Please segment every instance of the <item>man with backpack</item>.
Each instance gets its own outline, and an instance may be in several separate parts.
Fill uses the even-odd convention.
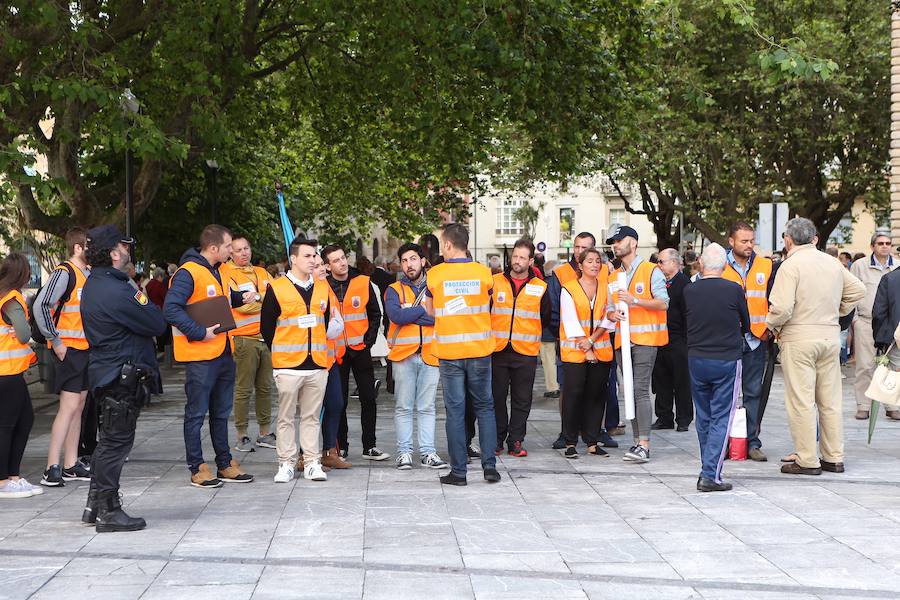
[[[63,486],[65,481],[90,480],[90,471],[77,459],[84,406],[88,388],[87,374],[89,347],[84,331],[80,310],[82,290],[90,271],[85,259],[86,231],[78,226],[66,232],[65,239],[69,259],[55,268],[47,284],[36,295],[32,312],[37,331],[52,351],[51,355],[54,371],[54,390],[60,397],[58,412],[52,425],[46,469],[40,482],[43,486],[56,487]]]

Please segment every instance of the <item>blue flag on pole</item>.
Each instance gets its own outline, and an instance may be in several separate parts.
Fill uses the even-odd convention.
[[[290,256],[290,245],[294,237],[294,229],[291,223],[285,207],[284,196],[280,184],[276,184],[276,194],[278,202],[279,216],[283,233],[286,251],[286,256]]]

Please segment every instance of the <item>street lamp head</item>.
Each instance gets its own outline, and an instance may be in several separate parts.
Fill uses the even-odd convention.
[[[776,203],[780,201],[780,199],[784,197],[784,193],[781,192],[777,190],[776,190],[771,193],[772,201]]]
[[[214,159],[208,159],[205,161],[208,168],[214,170],[218,170],[219,166],[216,160]]]
[[[129,88],[126,88],[121,95],[120,100],[120,104],[124,115],[126,115],[139,113],[140,109],[140,103],[136,97]]]

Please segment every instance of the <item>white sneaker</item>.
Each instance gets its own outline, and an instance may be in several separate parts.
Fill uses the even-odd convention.
[[[45,492],[41,486],[36,486],[27,481],[24,477],[20,477],[18,481],[19,486],[23,489],[29,491],[31,496],[41,495]]]
[[[294,477],[294,470],[292,462],[282,462],[277,473],[274,477],[274,482],[279,483],[286,483],[292,481]]]
[[[327,475],[323,470],[318,460],[310,461],[310,462],[305,466],[304,473],[304,478],[308,480],[319,481],[327,481]]]
[[[434,469],[439,469],[448,468],[449,466],[446,462],[442,460],[436,452],[433,452],[428,454],[421,458],[421,464],[426,467]]]
[[[411,453],[400,453],[397,457],[396,461],[396,465],[397,469],[402,470],[409,470],[413,468],[412,457]]]
[[[18,481],[8,480],[7,483],[0,487],[0,499],[5,498],[24,498],[31,497],[31,492],[19,485]]]

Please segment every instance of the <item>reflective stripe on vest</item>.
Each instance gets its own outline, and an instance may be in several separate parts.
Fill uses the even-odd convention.
[[[429,291],[432,296],[435,318],[435,339],[434,350],[437,358],[449,360],[486,357],[493,353],[495,347],[489,310],[490,292],[493,285],[493,276],[487,267],[475,262],[448,262],[435,266],[428,272],[427,283]]]
[[[193,362],[211,360],[221,356],[230,342],[226,333],[216,334],[212,340],[206,341],[191,341],[173,325],[173,347],[175,359],[180,362]],[[206,299],[218,296],[225,296],[222,286],[210,270],[206,267],[191,261],[187,261],[176,272],[183,270],[188,272],[193,282],[193,290],[185,305],[189,306]],[[174,273],[170,283],[175,280]]]
[[[420,352],[423,363],[433,366],[438,366],[438,360],[433,351],[434,327],[426,326],[421,326],[415,323],[411,323],[400,326],[391,321],[388,329],[387,340],[390,350],[387,358],[392,361],[398,362]],[[412,289],[398,280],[388,287],[396,292],[402,309],[411,307],[415,300]]]
[[[493,285],[491,319],[496,352],[502,351],[509,345],[517,353],[526,356],[537,356],[540,350],[540,340],[542,328],[540,310],[542,301],[548,285],[539,278],[529,278],[519,289],[518,295],[514,291],[513,285],[505,273],[493,275]]]
[[[253,290],[260,294],[260,302],[268,289],[270,283],[268,271],[259,267],[252,267],[253,277],[232,263],[227,263],[227,268],[220,271],[223,277],[227,274],[229,282],[227,286],[231,290],[231,283],[235,283],[234,290],[240,291],[242,285],[246,289],[247,284],[253,285]],[[228,334],[232,336],[245,336],[260,337],[260,313],[247,314],[233,308],[232,313],[237,327]]]
[[[289,369],[302,365],[310,355],[315,364],[326,369],[330,368],[334,360],[332,348],[327,339],[324,315],[329,306],[330,288],[324,280],[314,281],[311,299],[308,305],[292,281],[285,275],[271,282],[269,292],[274,294],[282,313],[277,321],[271,349],[272,367],[278,369]],[[308,328],[300,327],[301,318],[311,314],[315,316],[315,325]]]
[[[628,308],[628,315],[631,344],[646,346],[664,346],[668,344],[667,316],[667,310],[650,310],[643,307],[631,305]],[[642,261],[637,267],[628,287],[630,294],[639,299],[649,300],[653,299],[651,286],[653,272],[657,268],[655,264],[648,261]],[[621,348],[621,336],[616,335],[615,348]],[[615,272],[615,276],[624,270],[620,269]]]
[[[748,269],[746,282],[728,261],[722,275],[723,278],[741,285],[745,294],[751,325],[751,332],[758,338],[763,336],[766,329],[765,320],[769,307],[767,296],[768,286],[773,267],[770,259],[754,255],[753,260]]]
[[[80,350],[87,350],[89,346],[84,331],[83,323],[80,311],[82,291],[87,279],[81,269],[71,261],[67,262],[75,276],[75,282],[68,300],[61,307],[58,321],[55,325],[60,339],[66,346]],[[67,271],[65,264],[60,264],[55,270]],[[51,348],[49,340],[46,347]]]
[[[608,292],[608,273],[607,269],[601,269],[597,281],[597,290],[592,310],[590,300],[578,279],[572,280],[562,286],[568,292],[574,303],[578,320],[584,331],[584,338],[598,330],[605,316]],[[560,321],[559,335],[560,339],[560,357],[563,362],[574,363],[582,363],[587,362],[585,352],[579,348],[577,342],[568,338],[562,321]],[[609,362],[613,360],[613,352],[608,331],[603,330],[599,337],[593,342],[593,353],[599,361]]]
[[[364,348],[363,340],[368,329],[368,316],[366,310],[370,295],[371,285],[369,276],[359,275],[350,280],[343,301],[340,306],[345,327],[344,332],[345,343],[352,349],[359,350]]]
[[[17,375],[24,372],[33,364],[37,362],[37,358],[28,343],[21,343],[16,336],[14,327],[8,327],[4,325],[0,338],[0,376]],[[12,290],[0,299],[0,307],[11,301],[19,302],[24,311],[26,321],[29,315],[25,299],[18,290]]]

